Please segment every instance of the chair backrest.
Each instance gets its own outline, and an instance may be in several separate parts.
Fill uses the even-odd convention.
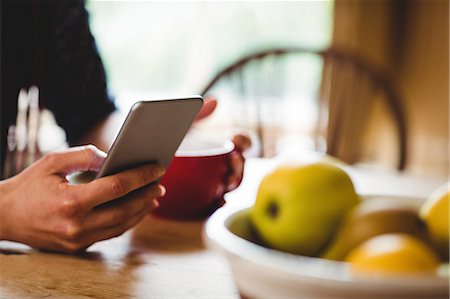
[[[381,130],[385,133],[394,134],[396,151],[395,158],[395,168],[403,170],[406,162],[406,124],[399,96],[385,75],[362,58],[337,49],[316,50],[301,48],[276,48],[245,56],[223,68],[201,91],[202,95],[213,94],[223,101],[231,100],[236,102],[235,107],[247,122],[246,126],[253,128],[262,144],[260,156],[273,156],[276,151],[276,140],[284,134],[297,133],[310,135],[314,149],[337,157],[349,163],[355,163],[364,159],[364,139],[371,138],[370,127]],[[390,125],[384,126],[372,122],[378,122],[380,118],[372,117],[380,104],[388,112]],[[385,140],[372,142],[372,146],[383,148]],[[374,156],[376,150],[366,156]]]

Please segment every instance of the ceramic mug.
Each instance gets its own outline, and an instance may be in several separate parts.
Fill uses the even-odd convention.
[[[232,190],[227,187],[226,181],[231,172],[231,155],[241,155],[232,142],[228,140],[220,142],[214,141],[208,141],[188,138],[183,141],[160,183],[166,188],[166,192],[165,196],[159,199],[159,205],[153,212],[154,215],[170,218],[181,219],[188,219],[203,218],[209,215],[224,204],[223,195]]]

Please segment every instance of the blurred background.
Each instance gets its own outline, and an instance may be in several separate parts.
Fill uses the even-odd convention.
[[[112,92],[118,99],[118,105],[127,109],[135,96],[154,97],[198,93],[208,80],[214,76],[220,69],[244,55],[263,49],[284,46],[307,45],[313,48],[325,48],[330,45],[332,33],[333,1],[276,2],[254,2],[184,1],[180,2],[164,1],[92,1],[87,1],[87,7],[90,14],[91,29],[94,34],[109,75],[109,85]]]
[[[449,8],[447,0],[379,0],[375,1],[335,0],[330,1],[264,2],[171,2],[87,1],[91,27],[107,70],[110,91],[120,109],[126,112],[134,101],[197,94],[211,94],[219,99],[219,107],[213,116],[199,125],[202,130],[215,135],[226,134],[229,130],[239,127],[249,129],[257,141],[253,156],[296,156],[310,150],[331,154],[349,163],[362,163],[381,167],[403,169],[414,173],[440,177],[449,175],[449,47]]]

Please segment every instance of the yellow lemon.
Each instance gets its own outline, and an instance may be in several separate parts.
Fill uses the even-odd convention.
[[[449,216],[450,198],[449,183],[447,182],[430,195],[421,207],[419,211],[419,216],[423,219],[427,226],[431,239],[441,255],[446,260],[448,260],[449,254]]]
[[[345,260],[351,263],[351,268],[356,272],[366,274],[383,274],[413,274],[431,272],[436,272],[440,264],[438,256],[425,242],[410,235],[402,234],[383,234],[367,240],[350,251]]]

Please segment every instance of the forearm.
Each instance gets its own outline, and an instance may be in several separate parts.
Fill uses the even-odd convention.
[[[5,188],[5,184],[6,180],[4,181],[0,181],[0,240],[4,240],[5,238],[5,234],[7,229],[7,225],[5,217],[5,212],[7,208],[7,203],[6,205],[7,197],[7,192]]]
[[[10,240],[9,236],[11,235],[11,223],[9,215],[10,207],[11,200],[13,200],[11,197],[13,192],[12,191],[14,188],[12,179],[8,179],[0,181],[0,240]]]
[[[148,214],[155,205],[156,199],[164,195],[164,190],[161,186],[150,183],[160,179],[164,172],[160,167],[153,165],[146,165],[84,184],[73,186],[69,185],[66,179],[66,175],[74,171],[85,170],[98,170],[103,162],[105,156],[92,146],[87,146],[53,152],[45,156],[17,175],[10,179],[0,182],[0,239],[23,243],[33,247],[53,251],[78,252],[85,249],[97,241],[104,240],[118,236],[135,225]],[[108,203],[115,200],[114,204]]]

